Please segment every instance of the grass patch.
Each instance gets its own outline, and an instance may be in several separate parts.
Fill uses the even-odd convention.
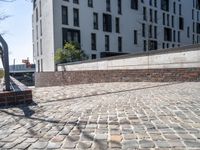
[[[3,78],[4,74],[4,71],[2,70],[0,70],[0,79]]]

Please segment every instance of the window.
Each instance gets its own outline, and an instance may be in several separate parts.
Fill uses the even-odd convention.
[[[173,13],[176,14],[176,2],[173,2]]]
[[[154,22],[157,23],[157,11],[155,9],[154,14]]]
[[[174,15],[173,17],[172,15],[171,20],[172,27],[174,27]]]
[[[42,36],[42,20],[40,20],[40,36]]]
[[[164,28],[164,40],[167,41],[172,41],[172,30],[169,28]]]
[[[112,32],[112,19],[111,15],[107,14],[103,14],[103,31],[110,32]]]
[[[122,52],[122,37],[118,37],[118,52]]]
[[[111,4],[110,0],[106,0],[106,11],[110,12],[111,10]]]
[[[75,8],[73,9],[74,19],[74,26],[79,26],[79,10]]]
[[[179,17],[179,28],[180,30],[184,30],[184,19],[181,17]]]
[[[145,37],[146,36],[145,31],[146,33],[145,28],[145,24],[143,22],[142,27],[142,36]]]
[[[179,44],[181,40],[180,37],[180,31],[178,31],[178,40]]]
[[[137,34],[137,30],[134,30],[134,44],[136,45],[138,43]]]
[[[176,42],[176,31],[174,29],[173,34],[173,42]]]
[[[68,8],[66,6],[62,6],[62,24],[67,25],[68,25]]]
[[[120,20],[117,16],[116,19],[116,33],[120,33]]]
[[[149,34],[149,38],[152,38],[152,25],[149,25],[149,32],[148,30]]]
[[[146,22],[147,18],[146,11],[146,7],[143,7],[143,20],[145,20]]]
[[[157,26],[154,26],[154,38],[157,39]]]
[[[152,0],[149,0],[149,5],[152,6]]]
[[[88,7],[93,7],[93,0],[88,0]]]
[[[161,0],[161,9],[165,11],[169,11],[169,0]]]
[[[163,13],[163,25],[165,25],[165,13]]]
[[[138,10],[138,0],[131,0],[131,9],[133,9]]]
[[[196,33],[200,34],[200,23],[196,23]]]
[[[43,53],[42,46],[42,39],[40,39],[40,55],[44,54]]]
[[[182,15],[182,6],[183,5],[179,4],[179,15]]]
[[[187,37],[190,38],[190,27],[187,27]]]
[[[167,14],[167,26],[171,25],[170,24],[170,20],[169,22],[170,18],[169,14]]]
[[[36,8],[36,22],[38,22],[38,8]]]
[[[93,33],[91,35],[91,48],[92,50],[96,50],[96,35],[97,34]]]
[[[157,7],[157,0],[154,0],[154,7]]]
[[[148,21],[153,22],[153,15],[152,17],[153,13],[152,15],[152,10],[151,8],[149,14],[150,12],[150,20]]]
[[[96,59],[96,54],[92,54],[91,57],[91,59]]]
[[[122,14],[122,5],[121,0],[118,0],[118,14]]]
[[[81,40],[80,42],[80,31],[78,30],[64,28],[62,29],[63,39],[63,47],[65,43],[68,42],[72,41],[76,42],[80,44]]]
[[[158,49],[157,48],[157,44],[158,46],[157,41],[151,40],[149,40],[148,45],[148,47],[149,51],[154,50]]]
[[[105,51],[109,51],[110,49],[110,44],[109,41],[110,43],[109,36],[108,35],[105,35]]]
[[[39,1],[39,5],[40,17],[42,16],[42,11],[41,4],[41,0]]]
[[[40,61],[38,59],[38,72],[40,72]]]
[[[93,28],[97,30],[98,30],[98,14],[97,13],[93,13]]]
[[[145,39],[143,42],[143,50],[146,51],[146,44],[147,44]]]
[[[196,9],[200,10],[200,0],[196,0]]]
[[[79,4],[79,0],[73,0],[73,3],[78,4]]]

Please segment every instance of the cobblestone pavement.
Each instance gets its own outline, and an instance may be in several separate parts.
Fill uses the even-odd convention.
[[[0,108],[0,149],[96,149],[115,149],[113,150],[122,149],[177,149],[183,150],[186,149],[200,149],[200,83],[195,83],[107,83],[84,85],[77,85],[61,87],[39,88],[34,89],[34,98],[35,104],[31,106],[22,106],[6,108]]]

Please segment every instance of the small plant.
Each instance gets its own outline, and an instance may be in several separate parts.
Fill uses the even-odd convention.
[[[4,77],[4,71],[0,69],[0,79]]]
[[[63,63],[74,62],[78,61],[82,61],[88,59],[87,55],[81,50],[79,44],[74,42],[66,42],[63,49],[60,48],[56,50],[55,56],[55,60],[56,64]]]

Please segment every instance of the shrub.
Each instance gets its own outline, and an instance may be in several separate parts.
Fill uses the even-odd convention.
[[[4,77],[4,71],[0,69],[0,79]]]
[[[79,44],[74,42],[69,42],[65,43],[65,44],[63,49],[60,48],[56,50],[55,56],[55,60],[56,64],[63,63],[74,62],[78,61],[82,61],[88,59],[87,55],[81,50]]]

